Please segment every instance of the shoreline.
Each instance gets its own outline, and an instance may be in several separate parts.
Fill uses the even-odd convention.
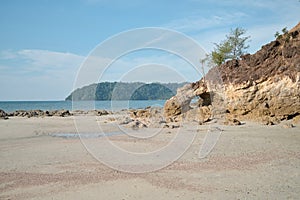
[[[93,110],[97,109],[98,110],[104,109],[109,111],[116,110],[116,111],[124,109],[136,109],[140,108],[140,109],[155,105],[163,106],[166,100],[134,100],[126,101],[118,100],[116,101],[0,101],[0,108],[6,112],[14,112],[18,110],[23,110],[27,111],[32,110],[53,111],[58,110],[62,110],[62,109],[71,111],[72,110],[85,110],[83,111]]]
[[[115,115],[124,115],[124,120],[119,122],[121,124],[127,124],[134,121],[138,123],[145,122],[149,117],[150,120],[160,124],[162,123],[167,124],[163,111],[163,107],[155,107],[147,106],[146,108],[142,108],[122,109],[114,112],[106,109],[84,110],[68,110],[64,109],[52,110],[39,110],[41,109],[33,110],[16,110],[12,112],[6,112],[0,109],[0,120],[7,120],[14,117],[27,118],[38,118],[61,117],[61,118],[73,116],[97,116],[95,117],[103,116],[107,116],[111,122],[117,120],[113,119]],[[244,118],[240,118],[240,121],[235,118],[228,118],[227,116],[223,116],[223,118],[218,118],[218,123],[221,125],[235,126],[239,126],[244,124],[248,122],[266,125],[268,126],[273,125],[277,125],[282,124],[288,128],[292,128],[296,125],[300,123],[300,116],[295,116],[294,118],[285,120],[279,120],[278,123],[267,123],[263,121]],[[210,122],[216,120],[214,117],[210,118],[210,119],[203,123],[197,121],[197,117],[191,117],[188,115],[184,117],[185,121],[197,122],[201,124],[210,124]],[[180,123],[180,118],[179,121],[174,121],[175,126]],[[140,127],[148,127],[142,125]]]

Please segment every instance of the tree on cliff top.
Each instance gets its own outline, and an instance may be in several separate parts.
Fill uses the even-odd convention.
[[[215,46],[214,50],[208,55],[209,60],[214,64],[219,65],[225,62],[226,60],[231,59],[239,59],[242,54],[246,53],[246,49],[249,48],[249,45],[246,45],[247,41],[250,37],[251,36],[243,36],[246,32],[246,30],[238,27],[239,28],[231,29],[229,35],[226,35],[226,40],[220,42],[220,44],[214,44]]]

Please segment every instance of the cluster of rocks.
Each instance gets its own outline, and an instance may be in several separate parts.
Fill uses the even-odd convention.
[[[147,128],[148,126],[139,120],[130,118],[131,117],[126,117],[120,124],[120,125],[124,125],[129,128],[135,129],[142,128]]]
[[[60,110],[52,110],[48,111],[40,110],[18,110],[11,112],[6,113],[5,111],[0,109],[0,119],[7,119],[10,117],[29,117],[27,118],[36,117],[52,117],[50,116],[66,117],[76,115],[91,115],[102,116],[112,114],[112,112],[111,111],[103,110],[92,110],[88,111],[80,110],[71,111],[62,109]]]
[[[127,117],[119,124],[125,126],[128,128],[136,129],[143,128],[173,128],[171,129],[180,127],[177,123],[173,122],[168,122],[164,120],[163,111],[163,109],[158,107],[148,107],[145,109],[133,109],[129,110],[129,117]]]
[[[300,114],[300,22],[298,25],[282,37],[264,46],[256,53],[252,55],[248,54],[243,56],[238,60],[234,59],[213,68],[200,80],[185,86],[178,90],[176,95],[167,101],[164,107],[164,112],[166,119],[170,121],[181,120],[185,117],[196,120],[200,123],[204,123],[214,118],[225,119],[224,124],[237,125],[241,124],[238,120],[252,120],[259,121],[267,125],[277,124],[283,120],[296,119]],[[192,108],[190,105],[191,100],[196,97],[202,100],[196,108]]]
[[[93,115],[100,116],[112,114],[112,112],[111,111],[103,110],[76,110],[72,111],[72,114],[75,115]]]
[[[7,114],[8,117],[29,117],[27,118],[34,117],[49,117],[54,116],[65,117],[70,116],[73,114],[68,110],[54,110],[50,111],[36,110],[16,110],[16,111],[8,113]]]

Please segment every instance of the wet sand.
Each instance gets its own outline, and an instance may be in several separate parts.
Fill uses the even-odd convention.
[[[53,134],[69,133],[73,134],[77,132],[73,117],[58,117],[30,118],[12,117],[8,120],[0,120],[0,199],[150,199],[298,199],[300,194],[300,125],[296,124],[294,128],[285,128],[283,124],[272,126],[266,126],[251,122],[247,122],[240,126],[222,126],[223,131],[213,151],[204,159],[198,159],[199,149],[209,129],[208,125],[198,126],[194,123],[188,123],[179,128],[183,133],[196,132],[196,138],[183,156],[173,163],[157,171],[137,174],[122,172],[113,169],[100,162],[91,155],[78,137],[53,137]],[[178,129],[163,128],[159,134],[148,139],[135,139],[124,134],[110,135],[110,140],[120,147],[130,151],[154,151],[164,146],[172,140]],[[79,130],[85,129],[86,133],[91,133],[99,131],[96,126],[90,125],[84,120],[96,122],[104,132],[120,132],[119,122],[109,115],[104,117],[84,116],[80,122],[85,126]],[[154,128],[143,128],[148,131],[155,130]]]

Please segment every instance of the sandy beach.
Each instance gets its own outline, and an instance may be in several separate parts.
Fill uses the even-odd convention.
[[[210,125],[198,125],[192,122],[185,124],[179,128],[162,128],[160,133],[149,139],[135,139],[124,134],[108,136],[116,145],[129,151],[142,150],[152,151],[168,143],[180,128],[183,133],[196,132],[196,138],[186,152],[175,162],[157,171],[137,174],[122,172],[112,169],[96,159],[88,152],[80,139],[75,137],[66,138],[62,137],[54,137],[54,135],[64,133],[68,134],[76,133],[74,117],[46,117],[32,118],[12,117],[8,120],[0,120],[0,199],[121,199],[245,199],[298,199],[300,195],[300,145],[299,124],[292,128],[288,128],[289,120],[278,125],[267,126],[252,122],[245,122],[240,126],[222,126],[222,133],[215,147],[209,155],[203,159],[198,158],[199,149]],[[98,123],[104,132],[110,132],[119,131],[118,120],[122,116],[105,115],[107,116],[83,116],[88,121],[94,121]],[[95,127],[86,124],[86,133],[96,132]],[[154,130],[156,128],[141,128],[140,132]]]

